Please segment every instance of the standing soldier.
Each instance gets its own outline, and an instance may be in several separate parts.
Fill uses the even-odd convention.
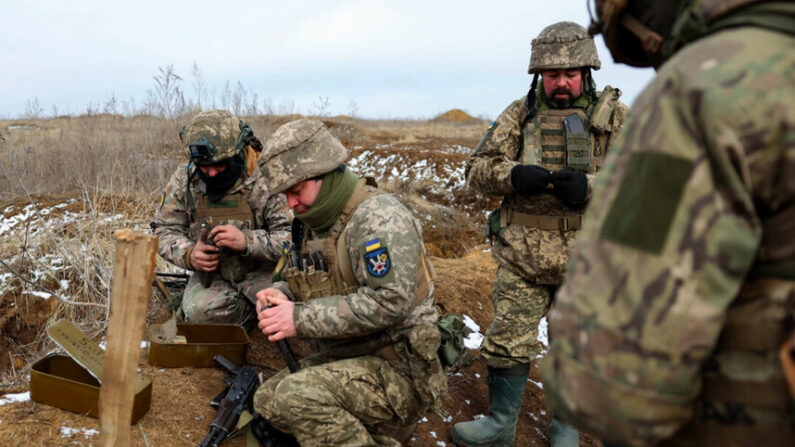
[[[493,291],[494,317],[480,350],[488,367],[489,415],[485,418],[455,424],[450,435],[457,444],[465,446],[507,446],[512,444],[531,362],[542,350],[537,337],[539,323],[549,308],[551,295],[563,279],[568,250],[577,234],[593,176],[602,165],[604,156],[622,123],[626,107],[618,101],[620,90],[608,86],[598,93],[590,69],[599,69],[600,63],[593,40],[582,26],[571,22],[561,22],[545,27],[533,41],[529,70],[534,76],[528,95],[513,102],[490,126],[467,164],[467,179],[470,186],[484,193],[504,196],[501,206],[489,215],[488,232],[493,245],[493,255],[499,265]],[[553,417],[551,432],[552,446],[578,445],[578,432]]]
[[[304,119],[282,125],[269,140],[259,162],[271,192],[284,192],[296,218],[293,228],[293,248],[289,250],[288,267],[280,274],[284,280],[257,294],[261,308],[259,326],[272,342],[295,336],[310,340],[317,352],[301,361],[301,370],[290,375],[286,369],[266,381],[255,393],[254,408],[277,429],[294,435],[302,446],[381,445],[399,446],[413,433],[417,421],[432,408],[438,408],[447,383],[437,354],[440,344],[431,267],[425,250],[419,223],[395,197],[368,186],[343,165],[348,151],[320,122]]]
[[[154,233],[159,239],[159,255],[178,267],[194,271],[187,284],[179,310],[182,317],[188,322],[223,322],[252,325],[255,321],[256,292],[268,286],[275,263],[281,256],[283,243],[289,239],[290,217],[283,196],[271,194],[256,165],[257,151],[261,146],[250,126],[225,110],[201,112],[180,130],[180,137],[189,152],[189,162],[175,171],[165,189],[163,199],[151,223]]]
[[[619,145],[612,153],[594,195],[563,286],[550,313],[551,347],[542,369],[547,399],[557,414],[616,446],[795,446],[795,407],[785,379],[784,366],[793,361],[793,351],[782,350],[782,364],[777,354],[795,325],[795,52],[795,3],[789,1],[666,0],[597,1],[595,31],[602,32],[615,60],[638,66],[659,66],[657,76],[638,98]]]

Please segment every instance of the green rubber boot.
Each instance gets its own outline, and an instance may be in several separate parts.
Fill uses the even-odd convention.
[[[456,423],[451,431],[452,440],[456,445],[464,447],[507,447],[512,445],[514,441],[519,411],[522,403],[527,382],[527,377],[530,368],[529,363],[506,369],[489,367],[487,383],[489,387],[489,413],[487,417],[467,422]]]

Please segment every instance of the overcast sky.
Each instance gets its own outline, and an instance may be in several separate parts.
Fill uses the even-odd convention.
[[[426,1],[368,0],[218,1],[137,0],[124,2],[80,0],[53,1],[3,0],[0,5],[0,57],[4,58],[0,72],[0,118],[22,117],[35,98],[44,114],[81,114],[89,108],[100,111],[115,96],[119,113],[124,105],[141,108],[154,84],[153,75],[170,64],[182,79],[180,86],[188,100],[196,100],[192,68],[195,62],[205,79],[204,107],[219,106],[226,82],[233,90],[239,82],[246,91],[248,102],[256,93],[260,111],[266,99],[276,111],[314,114],[322,106],[331,115],[354,113],[363,118],[429,118],[452,108],[460,108],[475,116],[494,119],[511,101],[525,94],[532,78],[527,73],[531,41],[544,26],[566,19],[588,26],[586,0],[526,1]],[[595,75],[598,86],[610,84],[624,91],[623,101],[630,104],[654,72],[615,64],[598,36],[597,45],[603,66]]]

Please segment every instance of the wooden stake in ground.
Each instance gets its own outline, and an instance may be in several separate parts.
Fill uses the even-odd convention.
[[[104,361],[99,403],[101,436],[99,445],[107,447],[128,447],[130,443],[130,426],[134,401],[134,387],[137,375],[137,367],[140,354],[140,344],[144,331],[146,310],[151,294],[156,251],[158,242],[156,237],[127,229],[115,231],[116,250],[111,287],[110,314],[110,322],[107,334],[107,349]]]

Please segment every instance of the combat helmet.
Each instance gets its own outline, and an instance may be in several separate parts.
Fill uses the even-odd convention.
[[[548,70],[584,67],[588,67],[598,70],[601,65],[596,49],[593,38],[584,27],[576,23],[563,21],[545,27],[531,43],[531,55],[528,73],[535,74]]]
[[[589,32],[593,35],[600,33],[604,36],[605,42],[615,61],[637,67],[660,66],[667,57],[666,47],[670,45],[669,38],[678,12],[684,4],[692,3],[692,0],[668,0],[664,1],[648,0],[594,0],[596,15],[589,28]]]
[[[268,188],[273,194],[281,193],[300,182],[332,171],[345,161],[348,155],[348,151],[336,137],[319,121],[308,119],[299,119],[285,124],[278,128],[267,141],[261,154],[258,159],[259,166]]]
[[[217,164],[239,154],[245,161],[244,148],[256,140],[250,126],[227,111],[223,110],[202,111],[180,129],[179,133],[181,141],[187,146],[189,159],[197,165],[208,165]]]

